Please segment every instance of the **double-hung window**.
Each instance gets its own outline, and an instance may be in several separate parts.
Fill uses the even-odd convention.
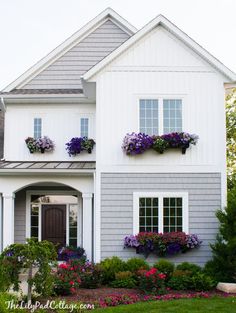
[[[172,232],[183,231],[188,232],[188,192],[138,192],[134,192],[134,208],[133,217],[134,233],[143,232]]]
[[[81,118],[80,121],[80,136],[83,137],[87,137],[88,139],[89,135],[89,119],[87,118]]]
[[[139,131],[146,134],[151,135],[160,135],[173,132],[178,132],[182,131],[182,99],[157,98],[158,99],[139,99]]]
[[[37,139],[41,137],[42,135],[42,119],[40,118],[34,118],[34,138]]]

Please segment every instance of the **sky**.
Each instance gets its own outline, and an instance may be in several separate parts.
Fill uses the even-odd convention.
[[[29,68],[98,14],[109,6],[113,9],[137,28],[139,29],[155,17],[160,14],[164,15],[233,71],[236,72],[236,19],[235,15],[236,9],[236,0],[82,0],[0,0],[0,90],[5,87],[23,73]]]

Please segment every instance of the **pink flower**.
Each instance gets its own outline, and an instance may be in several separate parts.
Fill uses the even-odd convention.
[[[74,281],[70,281],[69,283],[70,285],[74,285]]]

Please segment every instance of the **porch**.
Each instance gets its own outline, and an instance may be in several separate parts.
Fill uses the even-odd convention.
[[[49,240],[59,247],[67,245],[78,246],[82,246],[85,250],[89,261],[94,259],[93,231],[94,219],[94,180],[95,174],[90,165],[89,170],[83,167],[82,171],[78,169],[72,168],[63,171],[54,169],[48,172],[48,168],[41,168],[40,174],[35,168],[30,170],[25,169],[24,173],[16,169],[9,172],[9,167],[0,178],[1,193],[0,197],[1,209],[1,249],[13,243],[24,243],[26,238],[35,237],[39,240]]]

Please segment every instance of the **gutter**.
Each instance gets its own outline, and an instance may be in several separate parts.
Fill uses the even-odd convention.
[[[5,104],[4,99],[5,98],[1,97],[1,101],[0,110],[4,112],[6,112],[6,108]]]

